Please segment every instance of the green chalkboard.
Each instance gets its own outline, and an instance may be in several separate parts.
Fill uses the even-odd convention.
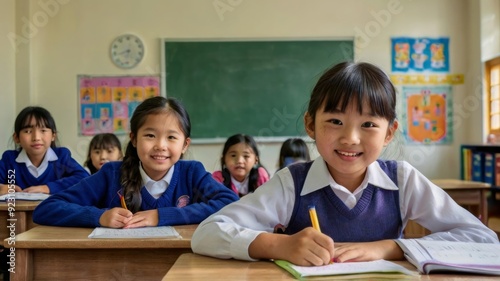
[[[190,115],[192,126],[192,139],[197,140],[224,139],[236,133],[246,133],[259,139],[274,138],[304,135],[303,117],[312,88],[324,70],[336,63],[353,59],[353,40],[274,41],[164,41],[166,96],[177,98],[184,104]]]

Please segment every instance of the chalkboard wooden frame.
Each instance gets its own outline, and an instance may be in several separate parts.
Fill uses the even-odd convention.
[[[354,60],[354,38],[320,38],[318,39],[272,39],[205,40],[163,39],[161,43],[162,80],[163,84],[162,91],[163,96],[175,97],[183,103],[190,114],[192,126],[192,143],[223,143],[231,134],[242,133],[252,135],[258,142],[280,142],[290,137],[304,137],[303,117],[312,88],[323,71],[335,63]]]

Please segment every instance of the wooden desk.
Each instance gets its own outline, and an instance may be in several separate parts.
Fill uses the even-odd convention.
[[[447,192],[457,203],[470,211],[480,218],[480,219],[486,226],[488,221],[488,209],[487,196],[491,186],[490,184],[482,182],[467,181],[452,179],[436,179],[431,181]],[[429,231],[413,221],[409,221],[405,229],[405,238],[416,238],[424,236],[431,233]]]
[[[153,238],[105,239],[91,239],[87,237],[94,229],[88,228],[38,226],[16,236],[15,250],[16,264],[15,273],[10,273],[10,280],[139,280],[160,280],[174,263],[180,254],[191,252],[190,244],[192,235],[197,225],[174,226],[183,239]],[[7,246],[7,240],[4,240],[4,246]]]
[[[15,200],[15,217],[13,217],[18,221],[14,221],[15,225],[15,231],[16,235],[21,233],[36,226],[32,219],[32,214],[34,209],[42,201],[29,201]],[[2,241],[10,236],[10,229],[3,226],[8,225],[13,221],[7,221],[8,218],[13,218],[9,216],[8,205],[5,201],[0,201],[0,219],[1,223],[0,232],[0,238]]]
[[[269,261],[264,261],[252,262],[233,260],[224,260],[207,257],[191,253],[182,254],[161,281],[197,281],[201,280],[205,281],[244,280],[295,280],[291,274]],[[408,280],[454,281],[482,281],[499,280],[498,276],[463,275],[455,274],[432,274],[430,275],[421,275],[414,277],[408,276]],[[398,261],[398,263],[415,272],[417,271],[412,265],[405,261]],[[329,276],[325,279],[331,280],[346,280],[346,277],[336,277]],[[314,280],[323,280],[326,278],[315,277]]]

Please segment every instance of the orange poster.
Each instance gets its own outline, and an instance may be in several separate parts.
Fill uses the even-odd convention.
[[[404,105],[403,122],[403,130],[406,138],[409,143],[427,144],[446,144],[451,143],[452,137],[452,119],[451,86],[441,86],[437,87],[403,87],[403,101]]]

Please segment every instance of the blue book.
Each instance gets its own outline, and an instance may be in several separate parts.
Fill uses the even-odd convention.
[[[490,183],[493,187],[495,184],[495,158],[493,154],[494,153],[486,152],[484,154],[484,177],[483,179],[485,183]]]
[[[483,171],[484,163],[484,154],[481,152],[473,152],[472,157],[472,181],[484,182],[484,175]]]

